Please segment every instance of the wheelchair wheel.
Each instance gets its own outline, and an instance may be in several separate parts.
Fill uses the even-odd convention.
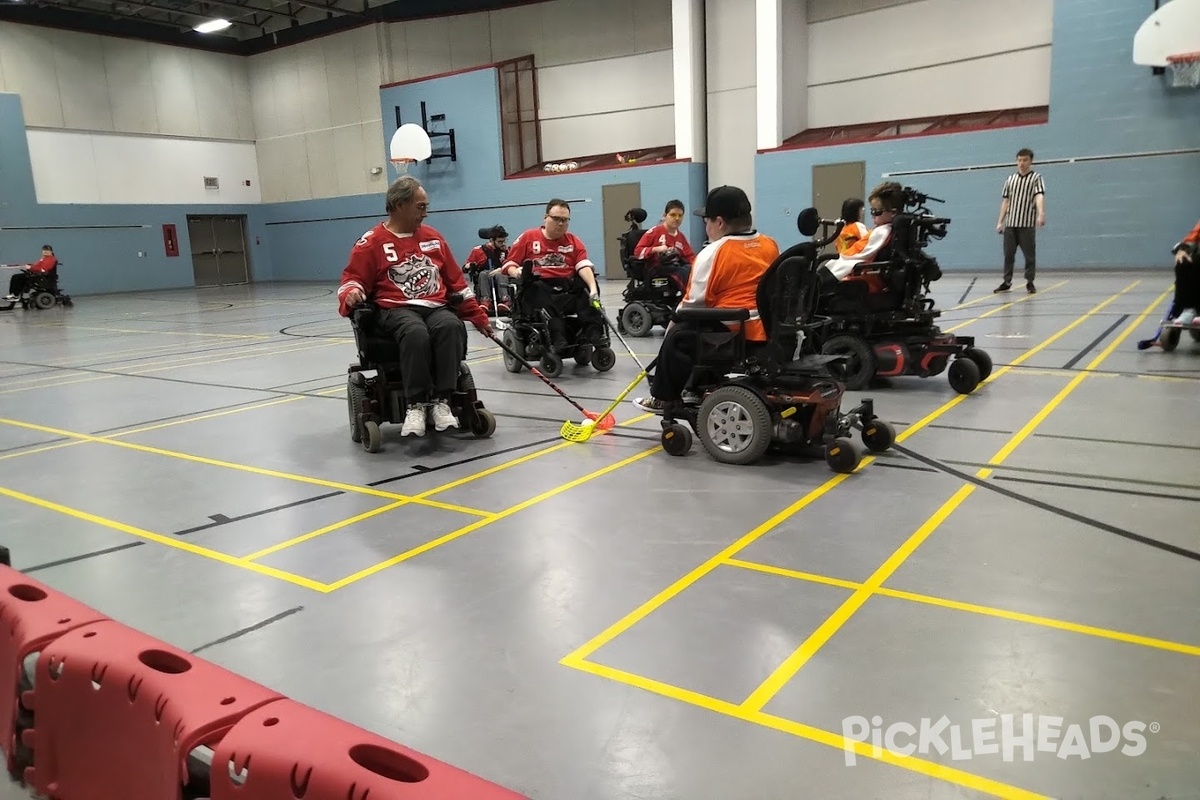
[[[591,345],[581,345],[576,350],[574,356],[575,363],[579,366],[585,366],[589,364],[594,352],[594,347]]]
[[[891,423],[881,419],[875,419],[864,425],[861,435],[862,440],[868,449],[874,452],[886,452],[896,441],[896,432]]]
[[[492,436],[496,430],[497,424],[496,418],[489,410],[480,408],[475,413],[469,423],[469,428],[472,434],[478,438],[488,438]]]
[[[598,372],[606,372],[612,369],[616,362],[616,356],[614,351],[608,347],[598,347],[593,352],[591,358],[591,364]]]
[[[968,347],[964,352],[964,356],[973,360],[979,369],[980,377],[980,382],[986,380],[991,374],[993,367],[993,363],[988,353],[981,349],[974,347]]]
[[[563,364],[561,357],[553,353],[544,353],[540,360],[540,370],[547,378],[556,378],[562,374]]]
[[[674,423],[665,428],[661,435],[661,443],[664,451],[673,456],[684,456],[690,451],[693,441],[691,431],[686,427],[678,423]]]
[[[1168,328],[1163,331],[1161,337],[1161,345],[1164,352],[1173,352],[1177,347],[1181,338],[1181,328],[1176,327],[1174,328]]]
[[[519,354],[524,354],[524,344],[520,341],[512,328],[504,331],[502,342],[508,348]],[[503,355],[503,359],[506,370],[513,374],[520,373],[523,368],[522,363],[506,350]]]
[[[948,380],[952,388],[960,394],[971,394],[980,383],[980,368],[973,359],[966,357],[961,357],[954,360],[951,364],[948,371]]]
[[[55,296],[49,292],[42,291],[35,294],[32,299],[33,305],[40,310],[45,310],[54,306],[55,302]]]
[[[837,438],[827,445],[825,451],[825,458],[829,467],[835,472],[845,474],[853,473],[861,461],[861,457],[851,440],[844,438]]]
[[[877,360],[874,352],[865,340],[858,336],[842,334],[834,336],[827,340],[822,347],[822,354],[844,356],[845,361],[841,368],[841,380],[848,390],[857,391],[866,388],[875,374],[877,367]],[[839,367],[831,367],[835,375],[839,375]]]
[[[382,449],[382,432],[378,423],[373,420],[368,420],[362,423],[361,441],[364,448],[367,452],[374,453],[379,453]]]
[[[347,386],[347,397],[349,420],[352,441],[358,443],[362,441],[361,410],[363,400],[365,396],[363,389],[348,381]]]
[[[654,325],[653,316],[646,306],[638,302],[633,302],[623,308],[620,314],[620,320],[627,334],[634,337],[645,337],[650,333]]]
[[[1189,328],[1189,334],[1193,341],[1200,342],[1200,329],[1194,328]]]
[[[700,407],[698,417],[698,431],[705,449],[717,461],[728,464],[747,465],[756,462],[766,453],[773,439],[773,424],[770,410],[757,394],[743,386],[727,385],[719,388],[707,395]]]

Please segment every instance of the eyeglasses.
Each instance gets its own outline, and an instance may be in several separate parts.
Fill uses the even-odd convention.
[[[548,218],[553,221],[564,225],[570,223],[570,219],[571,218],[567,217],[548,215]]]
[[[885,213],[888,213],[887,210],[881,208],[879,209],[871,208],[869,211],[870,215],[874,217],[879,216]]]

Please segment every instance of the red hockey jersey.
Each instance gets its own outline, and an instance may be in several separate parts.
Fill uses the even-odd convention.
[[[583,242],[572,233],[567,233],[561,238],[554,240],[546,238],[544,231],[541,227],[525,231],[512,243],[507,258],[506,264],[514,264],[519,268],[527,261],[532,261],[534,275],[540,278],[569,278],[584,267],[596,268],[589,258]]]
[[[487,313],[479,305],[447,243],[434,228],[422,224],[414,234],[395,235],[381,223],[364,234],[351,250],[348,266],[344,268],[338,294],[340,315],[349,316],[351,311],[346,302],[346,295],[353,288],[359,289],[370,300],[383,309],[410,306],[438,307],[451,306],[460,317],[479,327],[487,326]]]
[[[634,251],[634,258],[645,261],[652,260],[663,254],[655,254],[651,252],[654,247],[665,246],[675,249],[689,265],[694,264],[695,254],[685,236],[679,230],[674,234],[669,233],[664,225],[659,224],[644,232]]]

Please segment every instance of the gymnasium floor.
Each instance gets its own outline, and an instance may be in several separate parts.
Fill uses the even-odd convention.
[[[997,276],[951,274],[935,285],[945,327],[975,335],[997,362],[993,378],[970,397],[955,396],[944,378],[904,378],[865,393],[899,429],[905,452],[881,455],[851,476],[835,476],[822,461],[721,467],[696,446],[681,460],[660,451],[657,421],[625,402],[615,432],[586,444],[563,443],[557,429],[579,413],[528,373],[505,373],[497,348],[472,332],[472,369],[500,426],[492,440],[437,434],[410,443],[386,426],[385,451],[373,456],[349,440],[344,385],[353,342],[327,285],[274,285],[77,298],[75,309],[0,314],[0,525],[15,566],[126,623],[340,717],[540,800],[1052,797],[1056,798],[1200,798],[1200,614],[1199,347],[1186,338],[1174,354],[1134,348],[1152,333],[1169,299],[1169,273],[1044,274],[1037,294],[991,295]],[[906,757],[864,747],[848,767],[842,726],[935,725],[943,715],[959,732]],[[593,411],[604,407],[639,371],[626,353],[610,374],[568,367],[559,383]],[[1021,734],[1024,713],[1030,727],[1055,726],[1040,748],[991,753],[973,723],[997,745],[1006,714]],[[1121,726],[1144,723],[1145,751],[1104,750],[1108,729],[1093,743],[1089,720],[1104,714]],[[631,344],[649,361],[660,332]]]

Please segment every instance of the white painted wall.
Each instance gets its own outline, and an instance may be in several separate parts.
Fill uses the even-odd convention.
[[[753,204],[754,194],[754,164],[757,136],[756,49],[755,42],[755,0],[705,0],[706,52],[708,163],[708,183],[711,188],[729,183],[745,189]]]
[[[32,129],[27,131],[36,195],[41,204],[253,204],[261,201],[255,143],[118,134],[88,133],[64,130]],[[217,177],[219,189],[205,189],[203,178]]]
[[[808,126],[812,128],[1049,104],[1052,0],[868,0],[809,0],[808,99]]]
[[[811,0],[781,0],[782,22],[781,40],[782,106],[782,130],[784,139],[807,128],[808,110],[808,53],[809,45],[808,6]]]

